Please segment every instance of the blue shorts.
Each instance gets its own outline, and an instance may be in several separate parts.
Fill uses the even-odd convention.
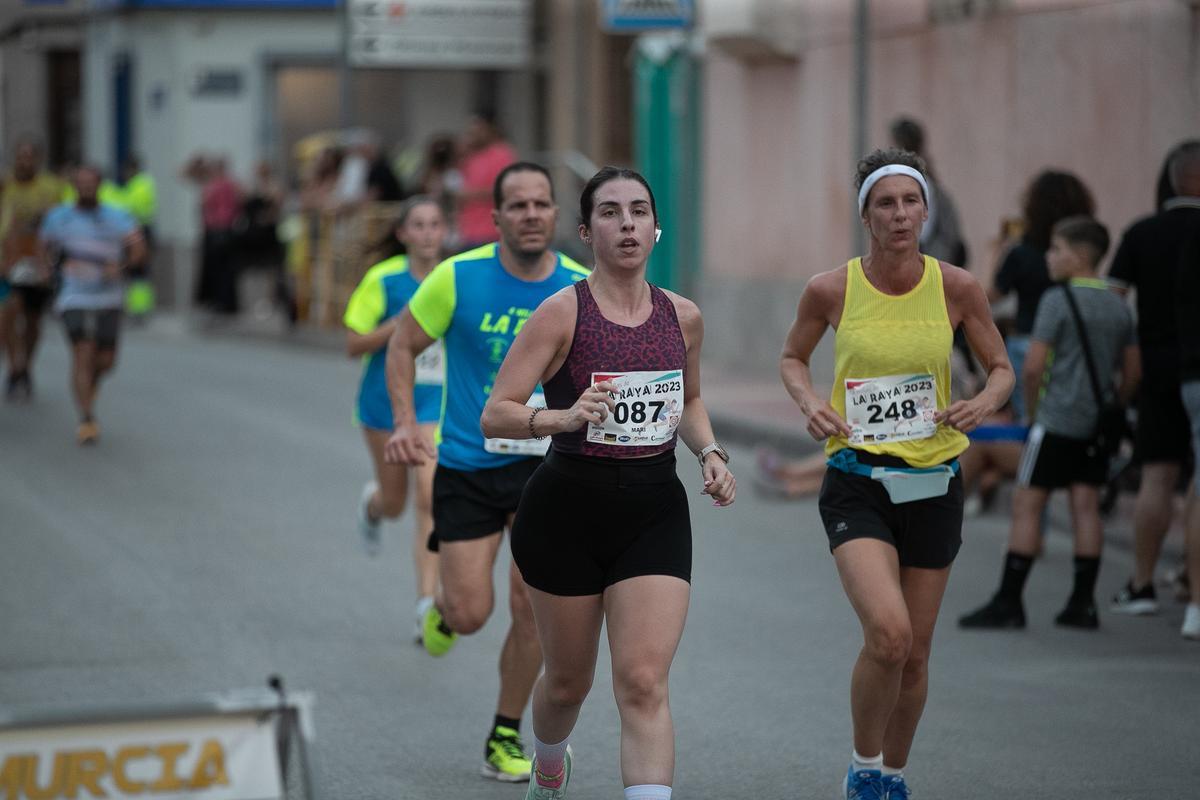
[[[357,406],[357,421],[365,428],[390,432],[394,429],[390,400],[386,392],[366,391],[360,388]],[[440,420],[442,403],[442,386],[416,385],[414,389],[414,404],[417,421],[421,424],[435,423]]]

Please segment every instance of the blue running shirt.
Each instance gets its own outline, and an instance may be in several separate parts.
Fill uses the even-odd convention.
[[[539,282],[526,282],[509,274],[500,263],[498,243],[491,243],[447,259],[432,271],[408,303],[411,314],[426,334],[435,339],[445,339],[446,387],[437,439],[439,464],[462,471],[476,471],[504,466],[530,456],[486,452],[479,420],[503,359],[520,328],[545,298],[587,276],[589,270],[560,253],[552,275]]]
[[[367,272],[349,300],[343,320],[346,327],[359,334],[369,334],[385,321],[400,313],[420,285],[409,270],[406,256],[398,255],[375,265]],[[357,399],[356,419],[363,427],[390,432],[393,428],[391,405],[387,389],[385,369],[387,345],[363,357],[363,372]],[[415,413],[418,423],[438,422],[441,413],[442,397],[442,382],[419,372],[414,392]],[[441,343],[435,343],[419,358],[424,359],[430,351],[440,351]]]
[[[130,239],[139,230],[136,220],[126,212],[111,206],[102,204],[88,210],[71,204],[59,206],[48,212],[41,225],[40,236],[48,245],[61,251],[61,283],[55,305],[55,311],[82,309],[121,309],[124,304],[125,292],[123,278],[109,278],[105,271],[106,264],[119,261]]]

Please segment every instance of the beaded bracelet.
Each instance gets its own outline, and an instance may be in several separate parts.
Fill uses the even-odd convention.
[[[534,426],[534,421],[537,414],[545,409],[542,407],[537,407],[532,410],[528,420],[528,426],[531,438],[537,440],[541,440],[545,438],[545,436],[538,436],[535,431]]]

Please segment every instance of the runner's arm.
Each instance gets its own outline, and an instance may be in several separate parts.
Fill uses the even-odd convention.
[[[397,327],[397,318],[393,317],[384,321],[372,330],[366,333],[361,333],[349,328],[347,330],[346,347],[347,355],[352,358],[379,351],[387,346]]]
[[[576,430],[588,421],[601,422],[601,406],[612,406],[613,402],[604,392],[588,390],[584,392],[584,397],[569,409],[547,409],[535,412],[527,406],[526,402],[540,381],[548,380],[562,363],[569,348],[569,332],[573,330],[575,313],[574,292],[569,297],[564,291],[548,298],[539,306],[524,324],[505,357],[491,391],[480,421],[484,436],[491,438],[520,439],[539,438],[556,433]]]
[[[1142,369],[1139,346],[1135,343],[1126,346],[1122,352],[1121,376],[1117,389],[1118,402],[1124,407],[1128,407],[1132,401],[1142,378]]]
[[[698,308],[692,301],[670,293],[686,344],[686,364],[684,372],[684,403],[678,433],[691,452],[698,455],[705,447],[716,442],[707,410],[701,397],[700,356],[704,332],[702,316]],[[736,493],[736,480],[719,454],[714,451],[709,453],[701,465],[703,481],[702,493],[712,496],[715,506],[724,507],[733,504]]]
[[[1015,382],[1015,375],[1007,354],[1003,340],[993,320],[986,295],[977,280],[961,268],[947,267],[943,272],[949,302],[957,311],[969,345],[987,374],[985,387],[974,398],[954,402],[936,416],[937,421],[948,425],[964,433],[969,433],[1004,405],[1011,393]]]
[[[807,285],[798,304],[797,316],[785,340],[781,357],[780,372],[785,388],[808,420],[807,430],[817,442],[837,434],[849,436],[851,429],[826,400],[820,397],[813,388],[810,365],[811,356],[830,323],[830,309],[840,302],[837,290],[838,280],[844,285],[844,273],[837,270],[816,275]]]
[[[435,341],[412,316],[411,308],[407,308],[400,314],[388,343],[385,370],[388,391],[393,411],[393,432],[385,445],[385,460],[389,463],[398,463],[418,466],[424,464],[426,458],[436,459],[436,449],[420,429],[413,408],[416,357]]]
[[[139,225],[131,233],[127,235],[123,243],[125,251],[125,267],[132,266],[136,266],[145,263],[147,256],[146,240]]]

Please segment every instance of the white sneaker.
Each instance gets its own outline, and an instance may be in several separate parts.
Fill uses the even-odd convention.
[[[1200,605],[1192,603],[1187,606],[1184,621],[1181,628],[1181,635],[1186,638],[1194,640],[1200,640]]]
[[[419,598],[415,608],[415,617],[414,640],[415,644],[419,645],[423,645],[423,629],[424,618],[428,610],[434,604],[434,597],[430,596]]]
[[[368,511],[370,499],[378,489],[378,484],[373,480],[366,483],[361,494],[358,512],[358,528],[364,542],[364,546],[368,555],[373,557],[378,555],[381,545],[381,520],[371,520]]]

